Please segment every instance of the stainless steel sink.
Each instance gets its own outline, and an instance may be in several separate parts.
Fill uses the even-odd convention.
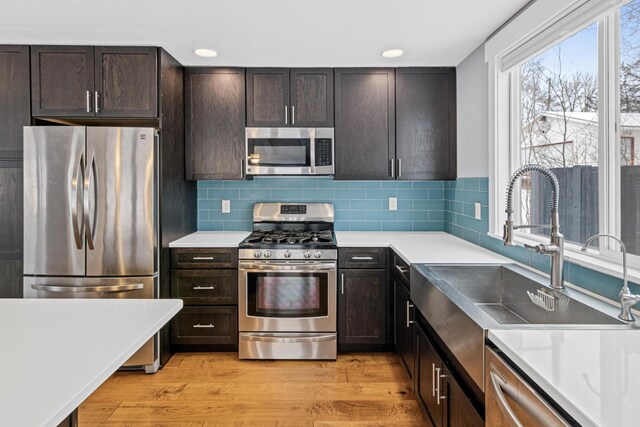
[[[429,268],[433,273],[500,324],[556,324],[621,325],[625,323],[575,299],[569,296],[552,289],[531,277],[534,273],[516,266],[504,265],[465,265],[463,266],[434,266]]]
[[[411,275],[411,298],[417,308],[476,384],[484,391],[484,345],[488,329],[538,328],[553,329],[607,329],[630,328],[628,324],[616,318],[618,311],[615,307],[581,292],[569,288],[558,291],[547,286],[548,278],[514,264],[476,265],[439,265],[413,264]]]

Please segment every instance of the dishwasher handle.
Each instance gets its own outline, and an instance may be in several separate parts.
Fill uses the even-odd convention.
[[[507,418],[506,420],[511,427],[523,427],[523,425],[520,421],[507,401],[503,390],[503,386],[506,385],[504,381],[496,371],[493,365],[491,365],[490,372],[490,380],[496,397],[496,401],[501,411]]]

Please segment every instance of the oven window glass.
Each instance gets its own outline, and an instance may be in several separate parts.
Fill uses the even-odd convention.
[[[276,139],[258,138],[248,140],[248,155],[250,165],[257,166],[310,166],[310,148],[311,140],[307,138],[291,139],[278,138]]]
[[[249,273],[247,278],[248,292],[248,312],[249,316],[266,317],[279,317],[283,318],[294,317],[318,317],[327,316],[328,312],[327,298],[328,292],[327,274],[323,273]]]

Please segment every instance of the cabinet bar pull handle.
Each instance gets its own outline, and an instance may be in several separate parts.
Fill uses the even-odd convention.
[[[395,163],[395,158],[393,158],[390,160],[391,170],[391,177],[395,177],[395,169],[394,171]]]
[[[213,324],[197,324],[193,325],[193,328],[213,328],[216,326]]]
[[[101,112],[100,111],[99,96],[99,92],[95,90],[94,95],[94,107],[95,113]]]
[[[344,274],[341,274],[341,294],[344,295]]]
[[[193,257],[193,260],[212,260],[216,259],[212,256],[197,256]]]
[[[432,363],[432,397],[435,397],[435,386],[436,370],[435,363]]]
[[[411,320],[410,319],[410,308],[411,308],[415,307],[408,301],[406,303],[406,327],[408,328],[411,326],[409,325],[415,322]]]
[[[91,94],[89,90],[87,90],[86,93],[86,110],[87,112],[91,112]]]
[[[215,286],[196,286],[192,288],[194,289],[192,290],[215,290]]]
[[[401,178],[401,160],[402,159],[398,158],[398,173],[397,177],[400,178]]]
[[[401,266],[397,265],[395,266],[398,271],[403,275],[406,273],[407,273],[408,270],[402,268]]]
[[[292,125],[295,125],[295,106],[293,106],[291,107],[292,111]]]
[[[284,109],[285,111],[285,125],[288,125],[288,106],[285,105]]]
[[[373,257],[369,256],[352,256],[352,260],[373,260]]]
[[[441,395],[441,383],[439,379],[447,377],[443,374],[441,374],[441,368],[436,368],[438,376],[437,383],[436,393],[437,395],[437,404],[440,405],[440,401],[445,399],[447,397]]]

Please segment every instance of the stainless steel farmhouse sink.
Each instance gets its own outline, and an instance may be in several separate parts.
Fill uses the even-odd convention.
[[[616,308],[597,299],[572,289],[554,290],[547,285],[548,278],[514,264],[485,264],[441,265],[413,264],[411,275],[411,298],[421,313],[478,386],[484,391],[484,345],[488,329],[534,328],[559,329],[605,329],[630,328],[628,324],[616,318]]]

